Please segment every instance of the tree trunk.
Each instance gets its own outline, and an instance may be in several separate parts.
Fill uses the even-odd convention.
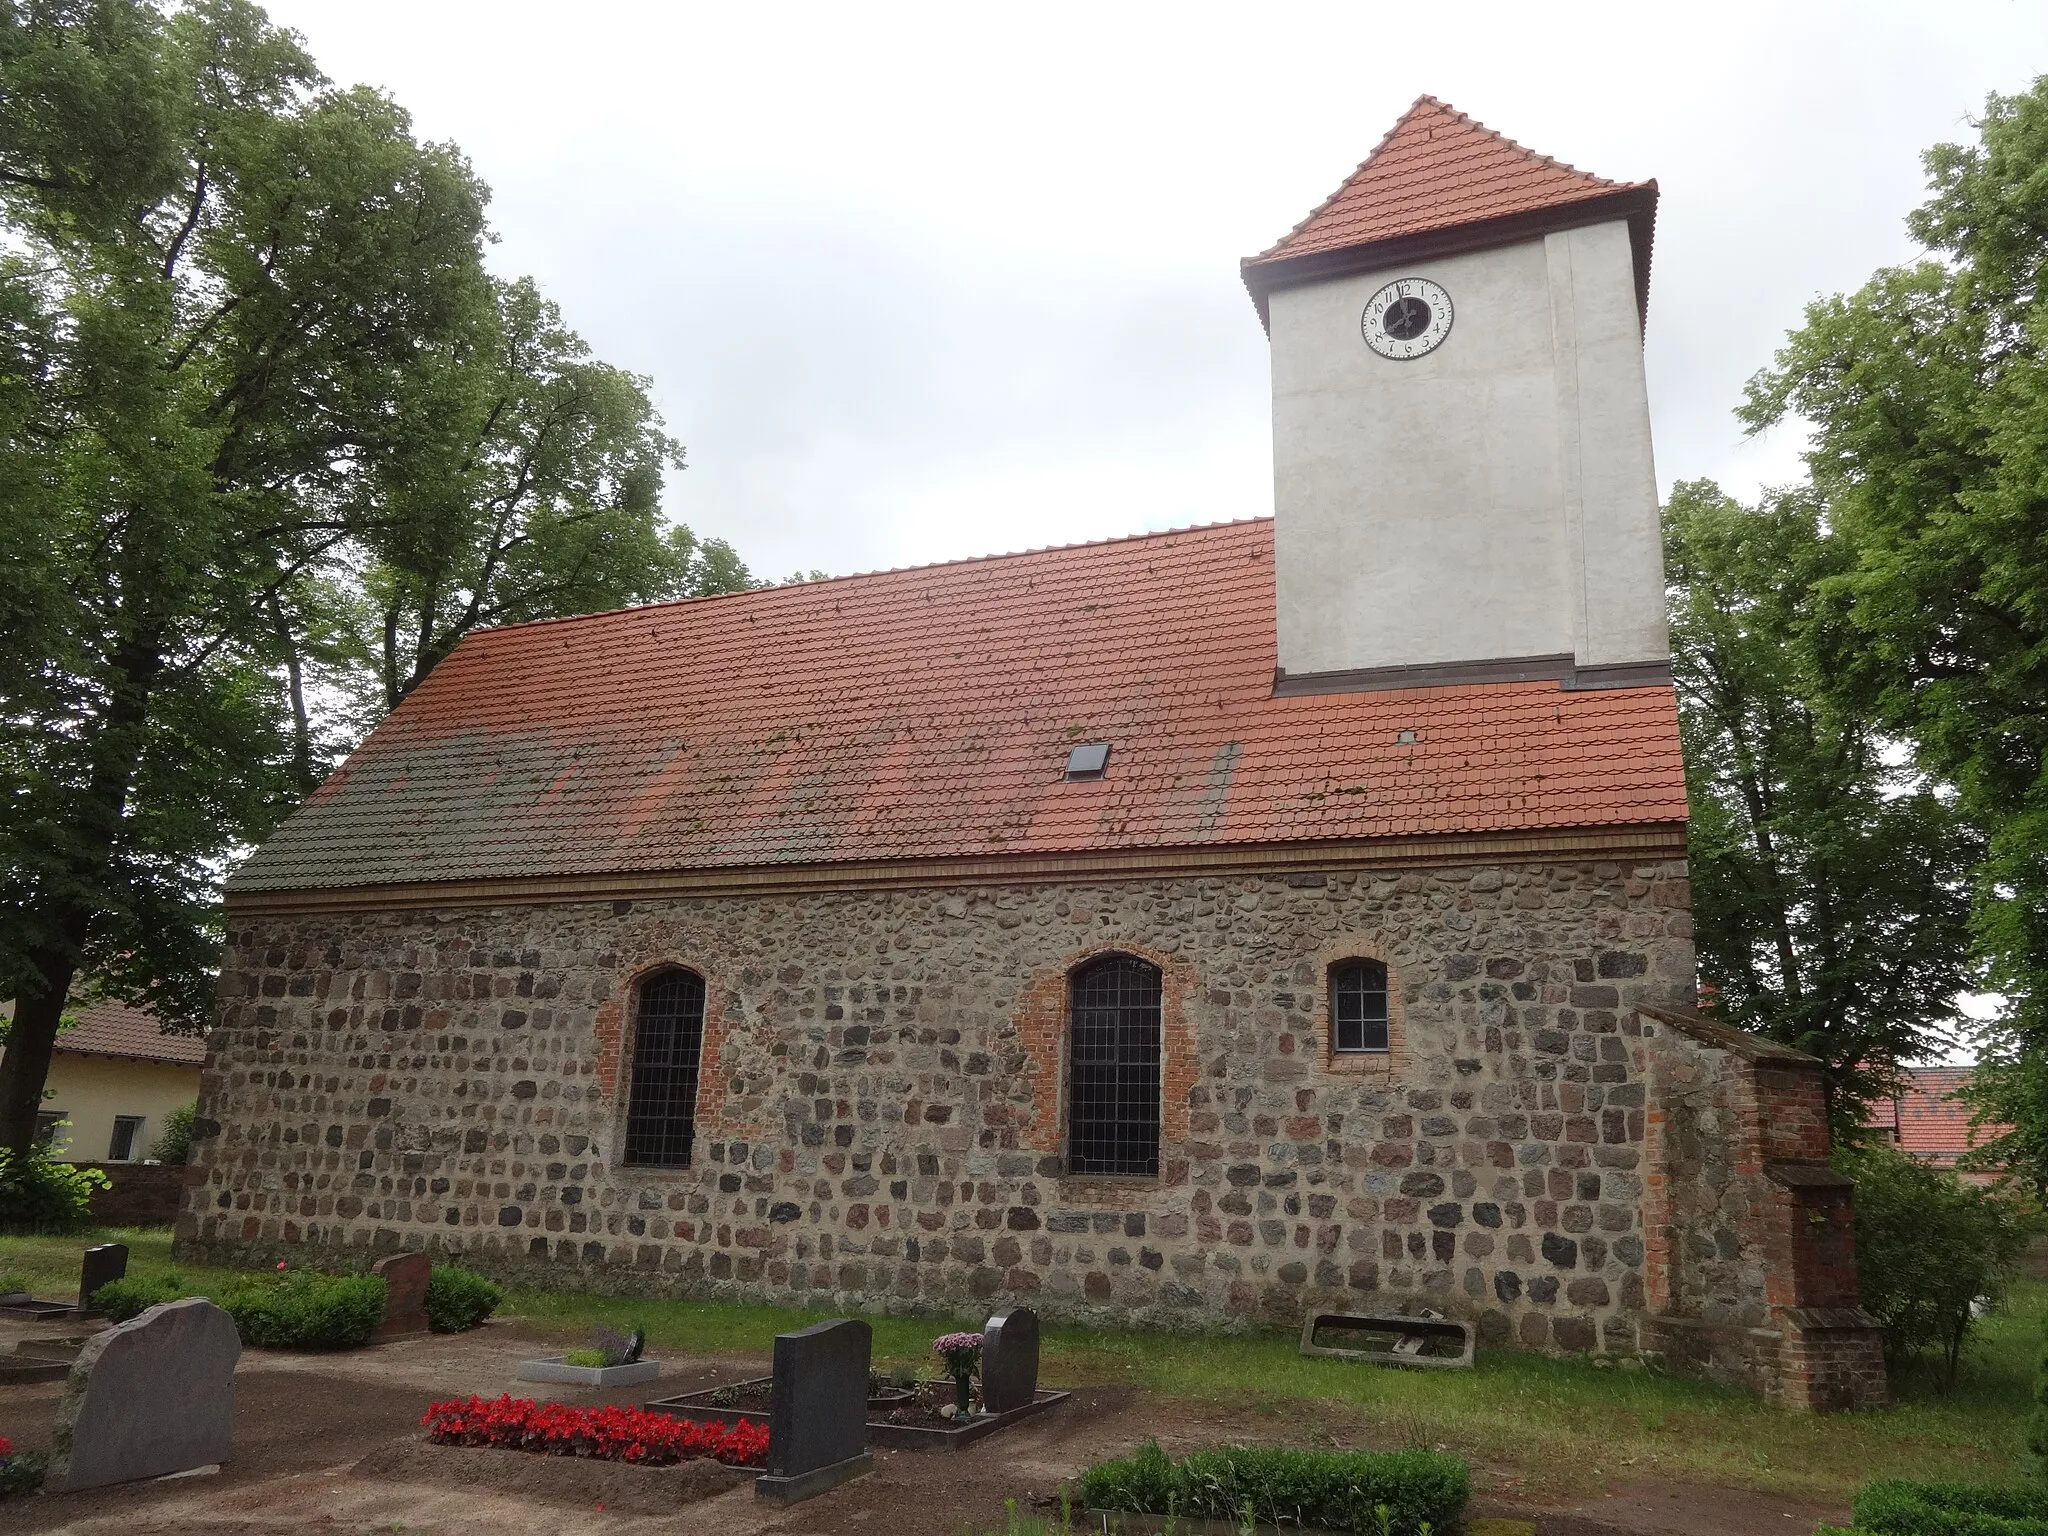
[[[301,796],[311,793],[319,784],[313,765],[310,720],[305,700],[302,663],[296,638],[291,629],[279,597],[274,592],[270,600],[271,618],[285,657],[290,705],[293,715],[293,772],[295,784]]]
[[[123,815],[142,751],[142,732],[162,660],[153,639],[132,638],[117,648],[108,670],[112,682],[109,703],[93,735],[90,775],[69,819],[72,852],[60,883],[30,900],[48,911],[49,921],[35,930],[55,936],[59,942],[35,951],[36,970],[44,985],[38,995],[20,998],[5,1054],[0,1060],[0,1148],[25,1157],[33,1151],[38,1112],[62,1013],[96,914],[88,893],[104,889],[120,843]]]
[[[42,1098],[64,1007],[76,969],[76,961],[57,951],[46,950],[35,953],[34,966],[44,985],[38,995],[19,997],[4,1056],[0,1056],[0,1147],[23,1157],[33,1148]],[[75,941],[69,948],[73,956],[84,937],[82,921],[74,934],[67,923],[67,936]]]

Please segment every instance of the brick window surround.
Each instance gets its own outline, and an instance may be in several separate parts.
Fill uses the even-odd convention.
[[[1394,1079],[1403,1075],[1410,1064],[1405,1020],[1405,986],[1408,978],[1391,957],[1391,948],[1379,933],[1367,930],[1351,933],[1324,947],[1315,958],[1319,989],[1315,1001],[1313,1058],[1324,1072],[1341,1076]],[[1335,1024],[1332,999],[1337,973],[1345,966],[1363,961],[1373,962],[1383,967],[1386,976],[1388,1045],[1385,1051],[1341,1052],[1335,1049]]]
[[[1018,998],[1015,1019],[1026,1056],[1032,1107],[1020,1141],[1039,1152],[1065,1158],[1066,1070],[1070,1036],[1071,979],[1077,971],[1107,956],[1123,955],[1147,961],[1161,973],[1161,1075],[1160,1170],[1157,1176],[1061,1175],[1060,1187],[1068,1198],[1086,1198],[1092,1188],[1108,1194],[1118,1187],[1153,1187],[1186,1183],[1189,1096],[1199,1077],[1200,1066],[1189,1012],[1199,981],[1195,968],[1184,960],[1142,944],[1124,942],[1096,945],[1065,956],[1060,964],[1037,973]]]
[[[636,1181],[695,1176],[692,1167],[624,1163],[623,1156],[627,1126],[633,1025],[638,1013],[642,982],[679,970],[693,972],[703,980],[705,996],[694,1122],[696,1139],[700,1144],[720,1130],[725,1096],[725,1076],[720,1070],[720,1058],[732,1025],[727,998],[713,971],[697,959],[666,951],[630,958],[628,979],[617,994],[597,1007],[592,1021],[599,1048],[597,1076],[611,1130],[605,1152],[620,1154],[607,1159],[613,1174]]]

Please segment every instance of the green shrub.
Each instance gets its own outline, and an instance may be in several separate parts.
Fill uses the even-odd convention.
[[[87,1224],[93,1192],[112,1187],[107,1175],[96,1169],[82,1169],[56,1159],[39,1149],[24,1158],[0,1148],[0,1229],[19,1232],[62,1233],[74,1231]]]
[[[147,1152],[146,1157],[171,1166],[183,1166],[188,1160],[197,1114],[197,1103],[178,1107],[165,1116],[159,1133]]]
[[[1881,1325],[1887,1357],[1898,1363],[1931,1346],[1940,1349],[1946,1382],[1952,1386],[1960,1354],[1975,1321],[1972,1302],[2001,1297],[2033,1226],[2016,1202],[1994,1190],[1963,1184],[1954,1174],[1927,1166],[1889,1146],[1874,1144],[1837,1152],[1837,1165],[1855,1179],[1855,1250],[1861,1303]]]
[[[2033,1386],[2033,1405],[2026,1422],[2025,1437],[2028,1448],[2042,1463],[2040,1469],[2044,1475],[2048,1475],[2048,1349],[2044,1349],[2038,1360]]]
[[[179,1275],[172,1274],[152,1277],[128,1277],[103,1285],[90,1297],[90,1305],[116,1323],[128,1321],[154,1305],[177,1300],[192,1293]]]
[[[1096,1464],[1080,1475],[1082,1501],[1090,1508],[1315,1527],[1334,1531],[1413,1536],[1426,1529],[1445,1534],[1454,1529],[1470,1494],[1469,1470],[1462,1458],[1428,1451],[1365,1452],[1233,1447],[1189,1454],[1176,1464],[1150,1442],[1132,1456]]]
[[[1852,1500],[1852,1519],[1855,1530],[1881,1536],[2048,1536],[2048,1491],[2025,1485],[1980,1485],[1956,1483],[1878,1481],[1865,1484]]]
[[[366,1275],[329,1276],[306,1270],[293,1270],[238,1283],[218,1296],[218,1303],[231,1315],[244,1342],[261,1348],[346,1349],[366,1344],[381,1320],[387,1288],[382,1277]]]
[[[425,1308],[431,1329],[436,1332],[459,1332],[475,1327],[491,1315],[504,1299],[504,1288],[478,1274],[454,1265],[435,1265],[431,1271],[425,1302]]]
[[[41,1486],[46,1472],[46,1460],[40,1453],[30,1452],[14,1453],[10,1451],[0,1461],[0,1498],[33,1492]],[[0,1446],[6,1446],[7,1442],[0,1439]]]
[[[9,1295],[27,1292],[31,1289],[27,1280],[24,1276],[14,1273],[0,1273],[0,1295]]]
[[[579,1348],[566,1351],[561,1358],[561,1362],[569,1367],[602,1368],[617,1363],[608,1359],[605,1351],[595,1348]]]

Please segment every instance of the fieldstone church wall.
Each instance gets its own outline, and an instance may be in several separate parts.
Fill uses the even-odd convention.
[[[1648,1114],[1657,1060],[1722,1056],[1638,1009],[1690,1006],[1696,988],[1684,864],[1554,863],[1488,867],[232,917],[178,1249],[205,1262],[424,1246],[505,1273],[551,1265],[588,1286],[851,1306],[980,1310],[995,1296],[1027,1297],[1049,1316],[1204,1328],[1252,1318],[1295,1324],[1304,1305],[1428,1305],[1477,1320],[1484,1341],[1568,1350],[1644,1349],[1655,1224]],[[1064,1176],[1060,1084],[1069,971],[1111,950],[1149,958],[1165,973],[1162,1171],[1155,1181]],[[707,979],[706,1033],[694,1166],[662,1171],[619,1166],[634,980],[667,964],[692,967]],[[1329,1053],[1326,971],[1351,957],[1383,960],[1390,973],[1392,1051],[1373,1061]],[[1739,1310],[1769,1267],[1752,1258],[1712,1280]]]

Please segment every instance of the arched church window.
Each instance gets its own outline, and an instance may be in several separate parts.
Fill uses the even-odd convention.
[[[1161,972],[1141,959],[1118,955],[1097,960],[1075,971],[1070,982],[1071,1046],[1069,1056],[1068,1129],[1068,1172],[1075,1174],[1158,1175],[1161,1077]]]
[[[1330,975],[1331,1048],[1336,1054],[1383,1053],[1389,1050],[1388,974],[1383,963],[1373,960],[1352,960],[1333,966]]]
[[[658,972],[640,983],[634,1023],[624,1162],[629,1165],[682,1168],[690,1163],[694,1138],[696,1098],[703,1043],[706,992],[703,977],[681,968]]]

